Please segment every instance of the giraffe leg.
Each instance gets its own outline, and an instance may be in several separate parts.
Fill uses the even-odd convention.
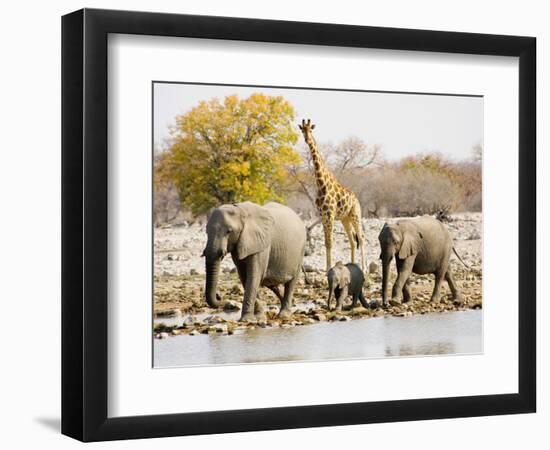
[[[354,232],[359,244],[361,261],[361,268],[364,273],[365,269],[364,245],[364,238],[360,214],[354,217],[352,224]]]
[[[350,224],[350,220],[345,219],[341,221],[343,225],[349,241],[351,249],[351,262],[355,264],[355,250],[356,242],[354,236],[353,228],[351,222]]]
[[[323,219],[323,224],[325,240],[326,260],[326,272],[332,267],[331,258],[332,245],[333,223],[333,218],[329,216],[325,216]]]

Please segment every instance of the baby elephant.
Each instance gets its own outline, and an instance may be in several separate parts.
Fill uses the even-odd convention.
[[[344,302],[348,295],[352,295],[352,307],[356,307],[358,298],[364,308],[368,308],[369,305],[364,296],[362,290],[365,279],[362,271],[360,267],[352,262],[345,265],[340,261],[327,272],[327,276],[329,291],[329,295],[327,303],[328,310],[331,311],[331,301],[333,294],[337,300],[336,311],[341,311]]]

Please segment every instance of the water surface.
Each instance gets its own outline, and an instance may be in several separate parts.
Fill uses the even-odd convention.
[[[289,328],[258,328],[233,335],[218,335],[176,336],[160,340],[154,338],[154,367],[166,367],[292,361],[306,361],[336,359],[375,358],[406,356],[467,354],[482,353],[482,309],[465,311],[436,313],[406,317],[387,317],[358,319],[346,322],[326,322]]]

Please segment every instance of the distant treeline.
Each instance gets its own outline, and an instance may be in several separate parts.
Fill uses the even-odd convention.
[[[356,138],[350,138],[338,146],[324,146],[326,158],[330,167],[342,183],[356,193],[361,203],[363,215],[367,217],[393,217],[435,214],[441,211],[448,213],[459,211],[482,211],[482,188],[481,147],[477,146],[472,149],[471,157],[465,160],[457,161],[452,160],[439,153],[428,153],[405,157],[397,161],[385,161],[379,147],[369,147]],[[291,173],[297,181],[294,194],[286,200],[293,207],[308,215],[315,215],[314,199],[316,191],[312,171],[305,167],[300,171]],[[344,152],[341,147],[349,148],[352,142],[357,150],[357,158],[344,158],[352,152]],[[306,166],[310,164],[306,157]]]

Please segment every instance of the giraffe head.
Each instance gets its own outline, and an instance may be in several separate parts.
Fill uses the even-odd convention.
[[[301,125],[298,125],[304,136],[306,139],[308,136],[312,136],[312,131],[315,127],[315,125],[311,123],[311,119],[307,119],[307,123],[305,119],[302,119]]]

